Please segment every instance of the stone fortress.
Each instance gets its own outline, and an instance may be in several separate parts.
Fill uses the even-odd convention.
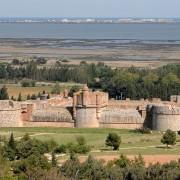
[[[22,102],[17,102],[9,100],[4,100],[0,101],[0,127],[66,127],[89,128],[108,128],[131,129],[147,127],[153,130],[166,131],[164,130],[171,129],[175,131],[180,130],[180,95],[171,96],[170,101],[162,101],[159,99],[155,98],[151,100],[132,100],[128,99],[124,100],[117,100],[109,99],[107,93],[98,91],[91,91],[85,84],[79,92],[74,93],[73,98],[69,97],[66,89],[62,95],[58,95],[47,100],[44,94],[39,100],[30,100]]]

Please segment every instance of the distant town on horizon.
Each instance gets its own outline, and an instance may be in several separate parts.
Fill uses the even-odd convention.
[[[108,23],[112,24],[129,23],[180,23],[180,18],[90,18],[62,18],[48,17],[44,18],[26,17],[0,17],[0,23],[73,23],[77,24],[86,23]]]

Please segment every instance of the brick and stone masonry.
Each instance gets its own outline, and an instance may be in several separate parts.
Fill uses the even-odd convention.
[[[73,98],[68,97],[68,90],[64,91],[63,95],[58,95],[49,99],[45,97],[37,100],[32,100],[21,102],[17,102],[9,100],[0,101],[0,127],[65,127],[88,128],[115,128],[132,129],[146,127],[156,130],[165,131],[167,128],[176,131],[180,130],[180,96],[177,95],[171,96],[170,101],[162,101],[156,98],[149,100],[132,100],[128,99],[124,100],[117,100],[109,99],[107,93],[98,91],[91,91],[86,84],[85,84],[79,92],[74,93]]]

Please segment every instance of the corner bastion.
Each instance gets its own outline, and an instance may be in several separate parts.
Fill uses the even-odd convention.
[[[162,105],[160,106],[152,106],[152,126],[153,130],[166,131],[164,130],[170,129],[174,131],[179,131],[180,129],[180,107],[178,107],[171,105],[166,105],[162,106]]]

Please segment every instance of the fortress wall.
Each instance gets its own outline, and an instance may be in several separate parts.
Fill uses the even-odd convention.
[[[166,131],[164,130],[170,129],[174,131],[176,131],[180,130],[180,109],[179,107],[167,106],[153,106],[152,109],[152,126],[153,130]]]
[[[25,121],[27,122],[23,122],[23,127],[61,127],[70,128],[74,128],[74,122],[29,122]]]
[[[21,113],[20,109],[15,109],[9,110],[9,109],[7,110],[0,110],[0,127],[22,127],[21,114]]]
[[[78,103],[74,105],[82,105],[82,101],[83,97],[82,98],[82,93],[79,94],[77,94],[76,98],[77,96],[77,99],[76,103]]]
[[[112,99],[108,101],[108,108],[112,108],[127,109],[138,109],[136,108],[140,107],[144,109],[146,109],[147,105],[151,104],[154,105],[173,104],[171,105],[175,104],[174,102],[166,101],[162,101],[158,98],[154,98],[151,100],[143,100],[145,99],[137,100],[129,100],[131,99],[123,100],[116,100]]]
[[[148,106],[146,105],[150,102],[143,100],[138,101],[134,100],[109,100],[108,103],[108,108],[112,108],[125,109],[137,109],[138,106]]]
[[[87,103],[89,105],[96,105],[96,97],[95,93],[91,92],[88,92],[88,96]]]
[[[76,117],[76,127],[81,128],[92,128],[99,127],[99,123],[96,116],[96,108],[78,108],[77,106]]]
[[[21,115],[21,111],[20,104],[17,102],[12,101],[8,100],[1,100],[0,103],[0,127],[20,127],[22,126]]]
[[[71,122],[72,120],[72,116],[70,112],[65,108],[61,108],[53,107],[48,109],[38,110],[34,111],[32,115],[32,121],[37,122]]]
[[[63,98],[65,97],[57,96],[59,97],[55,97],[47,100],[47,104],[53,106],[62,106],[63,107],[68,106],[72,106],[72,102],[73,102],[71,97]]]
[[[118,109],[110,110],[107,109],[103,111],[100,120],[100,127],[112,128],[123,129],[132,129],[139,128],[143,127],[143,126],[145,119],[143,119],[137,110],[133,109],[126,109],[116,110]]]

